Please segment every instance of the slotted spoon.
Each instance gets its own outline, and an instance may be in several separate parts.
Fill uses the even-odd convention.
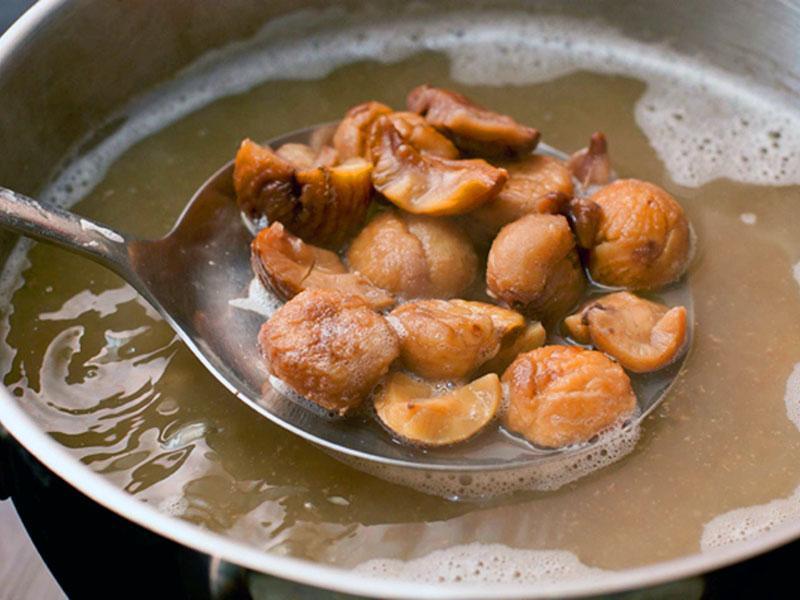
[[[249,256],[252,234],[236,205],[232,181],[233,162],[220,169],[197,191],[168,235],[158,240],[138,240],[53,205],[48,205],[0,187],[0,224],[26,236],[58,245],[107,266],[134,287],[163,317],[211,373],[236,397],[270,420],[338,456],[401,469],[425,469],[461,473],[522,467],[570,452],[586,452],[586,447],[551,450],[540,449],[499,431],[451,448],[426,451],[398,444],[370,418],[332,420],[276,391],[269,383],[269,375],[257,346],[256,336],[265,316],[233,306],[231,300],[245,296],[253,278]],[[639,420],[652,410],[663,397],[681,366],[677,363],[651,377],[638,378],[634,382],[640,406]],[[289,142],[308,143],[316,127],[299,131],[268,141],[273,148]],[[677,289],[669,300],[692,308],[688,292]],[[564,154],[541,143],[536,152],[565,158]]]

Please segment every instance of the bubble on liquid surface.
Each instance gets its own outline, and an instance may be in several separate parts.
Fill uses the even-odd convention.
[[[777,184],[800,183],[800,121],[775,93],[662,47],[626,39],[609,27],[570,19],[512,13],[450,13],[445,17],[393,15],[391,21],[375,13],[348,18],[334,8],[318,11],[304,11],[269,23],[250,40],[210,53],[168,83],[138,98],[113,118],[121,124],[112,134],[72,160],[42,196],[47,200],[69,206],[90,191],[104,176],[107,168],[135,143],[219,98],[244,92],[263,82],[287,78],[317,79],[338,67],[359,60],[397,61],[422,50],[441,51],[450,58],[452,77],[465,84],[516,85],[543,81],[582,69],[641,78],[648,86],[635,108],[635,117],[676,183],[697,186],[719,176],[750,183]],[[484,496],[489,490],[554,489],[615,461],[634,449],[640,431],[632,428],[602,452],[573,456],[568,464],[549,461],[550,468],[529,473],[473,478],[469,487],[440,476],[420,477],[405,483],[434,494],[450,497]],[[6,263],[4,291],[17,286],[28,243],[22,241],[17,254]],[[270,312],[251,285],[247,298],[233,304],[245,309]],[[800,266],[794,271],[800,282]]]
[[[800,363],[796,363],[787,381],[784,397],[787,414],[790,421],[800,430]]]
[[[717,516],[704,525],[701,539],[701,549],[706,550],[755,538],[789,521],[800,520],[800,487],[798,487],[791,496],[764,504],[736,509]],[[800,363],[796,363],[786,383],[784,401],[789,420],[800,430]]]
[[[436,584],[543,584],[590,578],[597,582],[610,572],[584,565],[573,553],[562,550],[533,550],[517,549],[501,544],[490,544],[472,543],[435,551],[423,557],[407,561],[390,559],[373,559],[356,566],[354,572],[360,575],[370,575],[384,579],[389,578]]]
[[[248,289],[247,296],[229,300],[229,304],[234,307],[243,310],[254,312],[268,319],[283,303],[277,296],[265,288],[258,278],[254,277],[249,284]]]
[[[742,223],[749,225],[755,225],[757,222],[757,215],[753,213],[744,213],[740,214],[740,219]]]
[[[169,516],[178,517],[182,516],[186,511],[189,506],[188,500],[182,496],[168,496],[159,502],[157,508],[160,512]]]
[[[517,491],[554,491],[595,471],[606,467],[620,460],[634,449],[639,439],[641,431],[640,425],[635,421],[628,426],[612,428],[600,434],[596,440],[579,450],[549,457],[543,460],[534,460],[527,464],[503,470],[471,471],[458,474],[451,471],[421,470],[386,466],[348,456],[335,455],[336,458],[361,470],[394,483],[406,486],[421,492],[453,500],[476,500],[507,495]]]
[[[800,285],[800,261],[793,266],[792,273],[795,280],[798,284],[799,287]]]
[[[707,550],[749,540],[764,534],[788,522],[800,520],[800,486],[787,498],[774,500],[765,504],[740,508],[717,516],[704,525],[700,543],[703,550]]]
[[[397,61],[424,50],[444,52],[451,60],[451,77],[465,84],[501,86],[536,83],[581,70],[629,76],[643,80],[648,86],[635,108],[635,118],[672,177],[679,184],[696,187],[721,176],[747,183],[777,185],[800,184],[800,121],[789,100],[778,92],[662,46],[632,40],[599,23],[566,18],[513,12],[454,11],[445,15],[414,12],[392,14],[391,20],[373,10],[351,15],[334,8],[302,11],[271,21],[250,39],[208,53],[173,80],[136,99],[108,122],[122,123],[115,132],[70,162],[44,194],[44,199],[68,206],[93,188],[116,159],[137,142],[219,98],[244,92],[264,82],[288,78],[310,80],[324,77],[338,67],[360,60]],[[90,137],[77,147],[89,146]]]

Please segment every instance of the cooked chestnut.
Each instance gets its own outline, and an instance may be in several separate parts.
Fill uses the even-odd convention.
[[[389,322],[394,328],[400,340],[401,361],[406,368],[421,376],[431,379],[458,379],[467,377],[488,360],[497,355],[503,340],[510,333],[524,328],[525,320],[519,313],[481,302],[458,300],[448,301],[435,299],[409,302],[394,309],[390,315]]]
[[[336,151],[331,146],[323,145],[318,150],[309,145],[297,143],[287,143],[277,149],[276,154],[291,164],[297,169],[301,170],[310,169],[318,167],[330,167],[336,164],[338,157]]]
[[[488,258],[486,277],[488,291],[491,296],[533,318],[541,320],[548,320],[563,314],[578,302],[585,287],[585,279],[575,247],[575,240],[565,217],[558,215],[529,214],[503,227],[491,246]]]
[[[495,417],[501,402],[502,392],[499,379],[496,374],[490,374],[447,393],[437,395],[433,384],[415,380],[400,372],[390,375],[375,400],[376,414],[384,425],[399,438],[413,444],[428,447],[445,446],[466,440],[477,434]]]
[[[602,353],[577,347],[552,345],[540,348],[519,356],[503,374],[502,381],[507,387],[509,405],[503,419],[504,425],[510,430],[521,434],[531,442],[540,446],[556,448],[588,441],[596,435],[632,414],[636,406],[636,399],[629,378],[622,368]]]
[[[370,177],[372,166],[362,159],[353,159],[337,166],[300,169],[268,148],[245,139],[237,153],[234,169],[234,185],[239,206],[251,218],[266,217],[269,222],[281,222],[294,234],[324,246],[337,246],[354,233],[363,222],[371,197],[372,189]]]
[[[361,297],[332,290],[316,289],[302,292],[282,306],[261,328],[259,339],[269,370],[298,393],[326,409],[342,414],[360,404],[384,375],[399,353],[399,344],[396,336],[383,317],[372,309]]]
[[[602,132],[596,132],[591,136],[589,146],[574,153],[567,163],[567,167],[575,177],[583,186],[598,185],[605,185],[611,180],[612,172],[606,137]]]
[[[565,326],[571,336],[580,343],[589,344],[617,359],[623,367],[639,373],[657,370],[673,362],[684,348],[687,336],[687,310],[681,306],[670,308],[662,304],[646,300],[627,292],[619,292],[591,301],[575,314],[565,319]]]
[[[656,185],[635,179],[616,180],[597,191],[591,199],[601,210],[599,223],[593,246],[590,252],[589,267],[593,279],[602,284],[643,290],[659,288],[680,278],[688,264],[690,249],[689,225],[682,208],[669,193]]]
[[[546,338],[546,330],[539,321],[529,322],[525,327],[512,330],[503,337],[497,354],[482,365],[478,373],[493,373],[502,374],[518,355],[528,352],[544,345]]]
[[[508,171],[508,180],[497,196],[471,213],[468,218],[473,219],[489,234],[494,235],[503,226],[527,214],[534,213],[549,213],[554,214],[564,212],[567,203],[572,196],[574,189],[570,172],[561,162],[549,156],[531,155],[516,160],[503,162],[502,166]]]
[[[292,219],[294,206],[296,205],[294,183],[295,167],[289,162],[274,153],[270,148],[261,146],[245,138],[238,151],[235,160],[233,180],[238,204],[241,210],[253,219],[266,215],[269,220],[285,222]]]
[[[509,116],[499,114],[477,105],[464,96],[455,92],[422,84],[411,91],[407,98],[407,106],[409,110],[421,114],[435,127],[446,133],[460,149],[476,155],[495,156],[526,153],[532,151],[538,143],[540,135],[538,130],[521,125]]]
[[[333,137],[333,146],[342,160],[350,158],[366,158],[368,153],[368,143],[370,130],[374,122],[378,117],[392,113],[392,108],[379,102],[369,101],[355,106],[348,110],[344,117],[337,127]]]
[[[449,139],[440,133],[421,116],[412,112],[396,112],[389,115],[389,118],[403,137],[413,146],[418,149],[421,153],[448,159],[459,159],[459,152]]]
[[[372,179],[375,188],[394,204],[411,213],[438,216],[461,214],[471,210],[495,197],[506,181],[507,175],[506,170],[493,167],[483,160],[451,160],[423,153],[415,147],[409,138],[395,125],[390,117],[380,116],[372,125],[369,150],[374,164]]]
[[[299,238],[289,233],[281,223],[276,222],[260,231],[251,244],[251,260],[254,271],[264,285],[272,289],[284,299],[289,299],[306,289],[333,289],[343,292],[361,296],[375,309],[381,310],[394,305],[394,299],[388,292],[371,284],[363,274],[348,272],[338,255],[330,251],[305,243]]]
[[[375,285],[406,298],[425,297],[432,296],[446,298],[461,295],[473,282],[477,276],[478,260],[470,241],[455,225],[443,220],[386,210],[372,219],[350,245],[347,257],[352,268],[364,274]]]

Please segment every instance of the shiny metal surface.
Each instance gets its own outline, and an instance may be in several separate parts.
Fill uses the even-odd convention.
[[[83,255],[110,268],[135,287],[166,320],[211,373],[237,397],[266,418],[339,456],[358,459],[349,463],[358,466],[364,461],[374,462],[393,469],[433,470],[457,473],[507,471],[556,458],[584,454],[594,449],[592,444],[557,450],[540,449],[506,435],[486,443],[472,443],[425,451],[397,443],[371,418],[333,419],[310,402],[292,400],[269,385],[269,376],[255,337],[265,317],[257,313],[232,306],[230,300],[246,296],[253,275],[250,263],[251,233],[238,208],[232,185],[233,163],[226,164],[197,191],[166,238],[152,241],[136,239],[52,205],[46,205],[0,186],[0,226]],[[626,427],[635,427],[664,398],[684,359],[652,378],[635,382],[641,413]],[[289,142],[309,143],[314,126],[269,141],[274,148]],[[565,159],[566,155],[542,143],[536,151]],[[679,300],[691,310],[691,299],[686,290]],[[380,469],[373,473],[388,475]]]
[[[260,3],[238,0],[223,4],[208,0],[162,3],[109,3],[98,0],[43,0],[0,40],[0,147],[4,148],[0,169],[0,184],[33,195],[69,151],[117,109],[143,91],[169,78],[204,52],[246,37],[270,18],[300,7],[299,3],[278,2]],[[186,545],[247,568],[329,588],[385,598],[522,598],[600,593],[649,585],[702,572],[744,559],[800,537],[800,523],[788,522],[748,542],[645,567],[616,572],[599,586],[584,581],[529,587],[454,588],[360,578],[343,570],[266,553],[162,514],[132,497],[80,463],[52,440],[4,389],[0,391],[0,419],[7,430],[49,468],[95,501],[147,528]],[[567,2],[501,2],[481,3],[577,16],[611,23],[627,35],[678,47],[688,54],[701,54],[714,65],[750,76],[800,99],[800,2],[793,0],[762,2],[757,0],[680,2],[674,0]],[[16,239],[10,234],[0,236],[0,260],[4,260]],[[322,4],[304,1],[303,7]],[[436,6],[445,11],[447,2]]]

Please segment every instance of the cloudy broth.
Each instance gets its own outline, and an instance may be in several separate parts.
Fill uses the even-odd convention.
[[[699,551],[706,524],[727,511],[790,497],[800,482],[800,431],[789,415],[800,412],[800,402],[786,388],[800,357],[800,289],[793,273],[800,256],[800,221],[795,215],[799,186],[715,179],[671,172],[642,126],[642,112],[660,110],[642,100],[649,86],[644,77],[573,69],[533,82],[486,86],[453,68],[453,56],[433,50],[381,62],[358,60],[309,80],[273,80],[202,106],[130,146],[73,208],[81,214],[142,237],[163,236],[199,184],[233,155],[242,137],[264,140],[315,123],[337,119],[349,106],[372,98],[400,108],[409,89],[422,82],[460,89],[480,103],[542,129],[544,142],[569,152],[584,146],[593,130],[606,131],[616,171],[662,185],[682,203],[699,239],[690,272],[695,324],[692,349],[675,384],[660,407],[645,420],[636,449],[619,462],[552,492],[519,492],[510,496],[471,502],[453,502],[392,484],[352,469],[254,413],[223,389],[143,301],[115,275],[83,259],[45,245],[32,245],[8,318],[3,351],[6,385],[48,432],[84,463],[141,500],[177,516],[272,551],[350,567],[375,558],[411,559],[459,544],[501,544],[513,549],[571,552],[582,564],[607,570],[633,567]],[[786,139],[766,132],[765,143]]]

